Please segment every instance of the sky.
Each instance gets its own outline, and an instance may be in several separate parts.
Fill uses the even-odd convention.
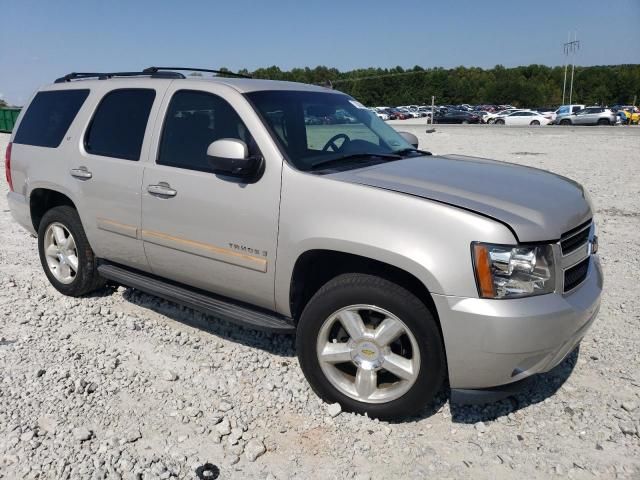
[[[522,0],[439,0],[342,0],[272,1],[158,0],[68,0],[64,1],[0,0],[0,97],[15,105],[23,105],[37,88],[71,71],[116,71],[137,70],[153,65],[240,69],[276,65],[283,69],[323,65],[344,70],[367,67],[434,67],[477,66],[485,68],[498,64],[513,66],[533,64],[564,65],[563,46],[569,31],[576,31],[582,47],[575,59],[578,65],[640,63],[640,0]]]

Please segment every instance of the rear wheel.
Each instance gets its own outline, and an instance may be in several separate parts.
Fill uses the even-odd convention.
[[[530,125],[535,126],[539,126],[540,124],[541,123],[537,120],[533,120],[530,124]]]
[[[38,230],[38,247],[42,266],[50,282],[57,290],[66,295],[73,296],[80,296],[90,292],[104,285],[104,280],[98,275],[96,259],[87,239],[79,217],[77,211],[69,206],[58,206],[47,211],[42,218]]]
[[[560,121],[560,125],[565,126],[569,126],[571,125],[571,121],[567,119],[564,119]]]
[[[495,124],[498,125],[505,125],[505,121],[502,119],[497,119],[496,121],[495,119]]]
[[[411,415],[433,400],[442,383],[445,373],[445,358],[438,326],[429,309],[414,295],[403,287],[376,276],[361,274],[345,274],[332,279],[318,291],[305,307],[298,326],[297,339],[297,350],[302,370],[315,392],[327,402],[339,402],[345,410],[362,413],[378,418],[390,418]]]
[[[606,125],[610,125],[610,121],[606,119],[602,118],[598,120],[597,125],[601,125],[599,126]]]
[[[495,121],[494,119],[490,119],[485,123],[489,124],[493,124]]]

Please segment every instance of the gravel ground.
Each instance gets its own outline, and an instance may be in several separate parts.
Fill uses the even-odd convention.
[[[553,371],[539,377],[532,392],[485,407],[450,406],[446,392],[420,416],[396,423],[379,422],[323,404],[309,388],[298,366],[291,337],[265,335],[233,326],[123,287],[81,299],[64,298],[49,286],[39,264],[35,240],[13,223],[5,200],[6,186],[2,181],[0,200],[0,414],[0,478],[146,479],[195,478],[197,467],[209,461],[220,469],[220,479],[325,479],[440,478],[465,479],[524,478],[640,478],[640,329],[640,242],[636,239],[640,228],[640,128],[528,128],[436,127],[436,133],[425,134],[423,122],[407,121],[394,126],[420,134],[421,147],[436,152],[484,156],[548,169],[584,183],[594,199],[607,287],[599,317],[579,349]],[[0,134],[0,153],[9,137]]]

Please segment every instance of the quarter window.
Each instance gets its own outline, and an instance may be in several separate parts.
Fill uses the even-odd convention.
[[[37,93],[28,108],[19,126],[14,139],[14,143],[53,148],[58,147],[72,122],[89,94],[89,89],[69,90],[45,91]]]
[[[96,155],[137,161],[139,159],[150,112],[155,98],[155,89],[117,89],[106,94],[97,108],[85,137],[85,148],[87,152]]]
[[[204,92],[186,90],[182,90],[175,93],[170,102],[165,119],[157,164],[201,171],[212,171],[208,161],[207,152],[208,146],[213,142],[220,139],[228,138],[241,140],[247,144],[251,156],[257,154],[257,147],[241,118],[227,101],[216,95]]]

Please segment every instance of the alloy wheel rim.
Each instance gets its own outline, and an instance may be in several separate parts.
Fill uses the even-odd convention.
[[[70,284],[76,278],[78,270],[78,257],[77,248],[74,237],[68,229],[61,223],[55,222],[48,226],[45,232],[43,245],[46,262],[49,270],[56,280],[64,284]]]
[[[401,397],[416,383],[420,367],[420,349],[413,333],[397,316],[379,307],[371,305],[352,305],[339,310],[327,318],[319,331],[316,348],[317,357],[322,371],[330,383],[343,394],[358,401],[366,403],[386,403]]]

